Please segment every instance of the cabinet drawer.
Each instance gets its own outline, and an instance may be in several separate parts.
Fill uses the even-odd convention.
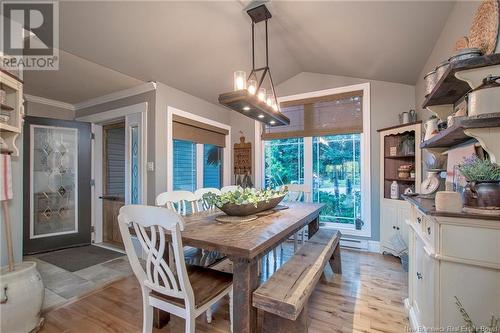
[[[446,256],[478,263],[488,264],[496,266],[500,265],[500,229],[492,229],[453,225],[441,225],[441,253]]]

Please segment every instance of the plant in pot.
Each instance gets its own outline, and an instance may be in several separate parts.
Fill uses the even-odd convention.
[[[464,159],[464,163],[458,165],[458,169],[467,181],[467,184],[464,191],[464,206],[472,208],[491,210],[500,210],[500,165],[493,163],[488,159],[480,159],[476,156]]]
[[[272,209],[281,202],[288,192],[286,187],[278,190],[266,189],[258,190],[251,188],[240,189],[221,194],[207,193],[202,196],[209,206],[214,206],[218,208],[228,215],[233,216],[246,216],[258,213],[259,212]]]

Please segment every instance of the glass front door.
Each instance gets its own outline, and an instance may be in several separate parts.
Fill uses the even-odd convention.
[[[24,253],[31,253],[90,243],[90,124],[78,122],[31,117],[25,117],[25,140],[25,180]]]

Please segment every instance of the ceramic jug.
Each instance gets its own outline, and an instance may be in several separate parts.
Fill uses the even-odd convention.
[[[431,118],[424,123],[424,127],[425,133],[424,140],[428,140],[437,134],[438,134],[439,130],[438,129],[438,123],[439,119],[437,118]]]

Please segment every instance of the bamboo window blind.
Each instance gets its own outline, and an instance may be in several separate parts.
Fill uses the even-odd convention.
[[[272,127],[266,126],[262,135],[263,140],[281,139],[299,137],[321,136],[342,134],[363,133],[362,103],[363,95],[363,90],[349,92],[319,97],[309,98],[284,102],[280,104],[281,110],[290,120],[290,125]]]

